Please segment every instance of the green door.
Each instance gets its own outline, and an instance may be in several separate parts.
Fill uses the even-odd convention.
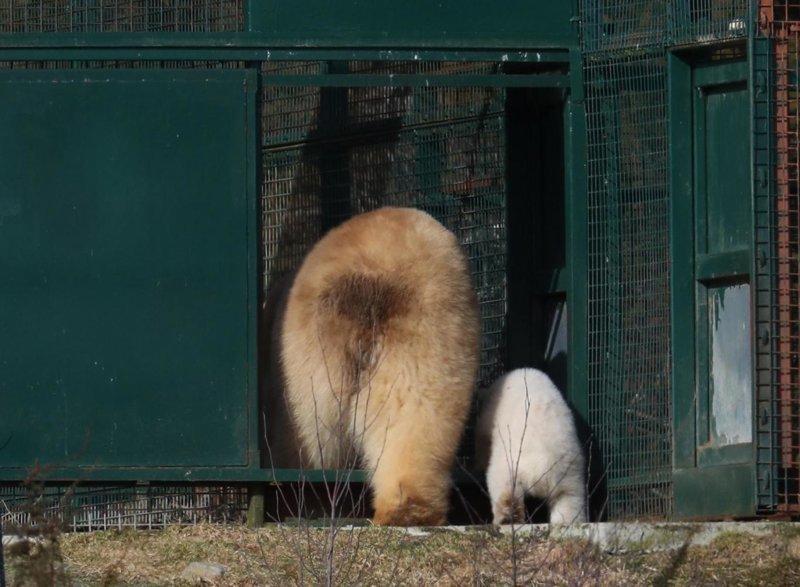
[[[673,198],[673,311],[675,487],[675,511],[678,516],[715,516],[752,514],[754,510],[753,381],[752,280],[752,196],[750,154],[750,104],[746,62],[726,62],[691,66],[675,58],[672,66]]]

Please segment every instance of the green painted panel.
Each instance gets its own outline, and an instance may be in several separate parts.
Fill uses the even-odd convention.
[[[706,219],[707,227],[705,251],[710,253],[728,251],[735,248],[749,246],[751,238],[751,193],[749,160],[750,152],[749,128],[750,122],[749,105],[749,95],[745,83],[704,88],[703,95],[705,146],[705,167]]]
[[[755,486],[754,467],[749,464],[683,470],[679,469],[674,472],[675,515],[679,518],[714,518],[736,516],[752,516],[755,512],[754,491],[747,491]]]
[[[249,4],[248,30],[267,34],[278,41],[291,39],[300,46],[343,45],[354,46],[483,47],[563,47],[578,44],[572,21],[575,3],[516,0],[505,1],[501,6],[477,2],[409,0],[405,2],[350,0],[331,2],[327,0],[266,0]]]
[[[253,436],[249,415],[255,375],[256,247],[253,153],[255,77],[243,71],[196,71],[186,72],[111,71],[9,72],[0,77],[0,260],[0,446],[0,467],[26,467],[36,462],[100,466],[247,465]]]
[[[748,274],[752,263],[752,256],[750,246],[744,248],[709,254],[698,254],[696,260],[696,265],[695,269],[697,279],[705,281],[714,280],[719,280],[723,278],[729,278]]]

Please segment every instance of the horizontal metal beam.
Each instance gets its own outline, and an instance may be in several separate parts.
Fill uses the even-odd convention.
[[[265,74],[262,78],[262,84],[268,86],[348,87],[528,87],[551,88],[567,88],[570,84],[569,76],[565,74],[533,74],[529,75],[511,74],[489,74],[475,75],[465,74],[443,75],[408,74],[337,74],[299,75]]]
[[[125,467],[108,468],[78,467],[59,467],[50,469],[43,467],[37,471],[36,480],[52,484],[71,483],[128,482],[145,481],[157,483],[162,482],[203,482],[216,483],[293,482],[303,481],[310,482],[337,481],[368,482],[368,473],[363,469],[348,470],[276,468],[269,469],[238,467]],[[0,469],[0,482],[4,484],[22,482],[30,477],[30,471],[12,468]],[[469,472],[456,468],[453,472],[453,481],[459,483],[473,482],[477,477]]]
[[[366,480],[366,472],[362,470],[311,470],[278,468],[268,469],[237,467],[125,467],[108,468],[78,467],[55,467],[51,469],[44,467],[37,472],[36,480],[49,483],[118,482],[149,481],[154,482],[227,482],[236,483],[265,482],[324,481],[349,480],[355,482],[362,482]],[[22,482],[29,477],[28,471],[10,468],[0,469],[0,483]]]
[[[251,60],[255,61],[304,60],[445,61],[499,61],[521,63],[565,63],[569,61],[568,47],[547,47],[479,49],[468,47],[438,47],[431,44],[412,48],[345,46],[331,46],[309,43],[301,45],[280,42],[271,37],[248,33],[211,34],[207,33],[85,33],[79,34],[57,33],[0,33],[0,59],[5,60],[195,60]]]

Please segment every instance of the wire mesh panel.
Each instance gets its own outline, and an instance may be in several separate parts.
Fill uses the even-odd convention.
[[[247,507],[247,489],[242,486],[177,486],[159,485],[79,486],[43,485],[36,483],[28,486],[12,485],[0,486],[0,520],[9,531],[20,529],[28,533],[49,524],[76,531],[104,530],[118,528],[131,528],[154,529],[179,524],[218,523],[240,523],[244,520]]]
[[[606,1],[582,0],[581,7],[583,46],[587,51],[639,49],[649,46],[662,46],[703,43],[747,36],[749,0],[610,0]]]
[[[599,439],[606,467],[609,498],[608,513],[611,518],[667,517],[672,511],[671,472],[671,383],[669,287],[669,227],[667,179],[666,78],[664,53],[657,51],[631,56],[593,55],[585,61],[588,165],[589,329],[589,422]]]
[[[505,94],[502,89],[460,88],[265,86],[262,113],[263,139],[263,196],[266,286],[298,266],[304,255],[327,230],[353,215],[387,205],[417,207],[429,212],[457,235],[469,258],[480,303],[483,326],[480,380],[486,385],[501,372],[506,308],[505,284],[506,254],[504,135],[503,114]],[[386,73],[391,71],[444,73],[453,70],[483,73],[493,65],[393,63],[356,62],[331,64],[307,63],[286,65],[270,64],[263,67],[264,74],[310,74],[333,67],[352,73]]]
[[[59,60],[57,61],[0,61],[0,71],[9,70],[60,70],[83,69],[102,69],[106,70],[129,69],[164,70],[213,69],[242,69],[245,63],[241,61],[201,61],[173,60],[169,61],[159,60],[135,60],[131,61],[111,60],[71,60],[67,61]]]
[[[587,101],[589,179],[589,420],[600,439],[608,472],[610,517],[669,516],[673,510],[672,465],[672,400],[669,232],[667,92],[667,49],[678,46],[700,48],[747,36],[751,3],[747,0],[606,0],[583,0],[579,3]]]
[[[773,2],[761,1],[762,29],[754,44],[755,92],[756,199],[757,301],[759,342],[757,348],[758,506],[765,512],[800,513],[800,261],[800,145],[798,141],[800,108],[800,89],[797,78],[800,61],[800,2]]]
[[[582,26],[582,48],[587,51],[607,50],[658,44],[663,44],[667,38],[666,19],[667,0],[611,0],[607,1],[593,0],[581,0],[580,7]]]
[[[243,0],[0,0],[0,33],[37,33],[60,32],[86,33],[93,32],[207,32],[240,31],[244,29]]]
[[[669,20],[671,31],[671,42],[675,44],[716,42],[734,38],[740,38],[745,37],[751,20],[749,14],[750,0],[709,0],[679,1],[673,0],[670,4]]]

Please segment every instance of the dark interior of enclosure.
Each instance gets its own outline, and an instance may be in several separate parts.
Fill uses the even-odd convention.
[[[546,371],[563,393],[568,390],[566,334],[566,279],[564,171],[563,91],[554,89],[508,89],[506,102],[507,192],[509,247],[507,278],[509,283],[508,294],[509,319],[506,339],[507,347],[505,365],[507,369],[529,366],[535,366]]]

